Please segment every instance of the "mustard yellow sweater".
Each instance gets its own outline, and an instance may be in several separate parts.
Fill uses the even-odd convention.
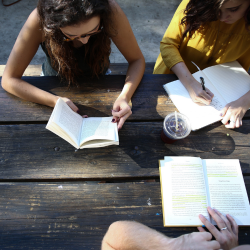
[[[183,0],[176,11],[170,24],[166,31],[160,44],[160,52],[154,68],[154,74],[166,74],[173,73],[170,69],[177,63],[184,61],[191,73],[193,73],[197,71],[196,67],[190,62],[193,61],[202,69],[214,65],[237,60],[247,71],[250,66],[250,34],[247,30],[246,31],[244,17],[233,24],[227,24],[219,21],[210,22],[205,28],[200,31],[196,31],[194,35],[190,38],[185,37],[183,40],[182,35],[184,32],[185,27],[179,24],[184,15],[184,11],[189,0]]]

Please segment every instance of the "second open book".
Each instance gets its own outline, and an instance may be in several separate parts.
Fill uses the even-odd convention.
[[[60,97],[56,104],[46,127],[49,130],[61,137],[72,145],[76,148],[91,148],[102,147],[112,145],[119,145],[119,140],[117,127],[117,123],[111,123],[113,117],[94,117],[84,118],[78,114],[73,111]]]
[[[216,224],[210,217],[207,211],[208,206],[215,208],[223,214],[230,214],[236,221],[238,225],[250,225],[250,206],[240,166],[239,160],[235,159],[211,159],[203,160],[197,157],[167,157],[159,161],[160,171],[161,187],[163,214],[164,226],[200,226],[202,224],[198,217],[199,214],[204,215],[211,223]]]
[[[213,123],[222,119],[220,115],[220,110],[224,108],[226,104],[236,100],[245,94],[250,90],[250,77],[237,61],[233,61],[235,62],[231,62],[209,67],[201,71],[192,74],[195,79],[200,83],[200,77],[203,77],[205,80],[205,87],[209,89],[214,95],[211,104],[207,106],[205,105],[201,106],[193,102],[186,89],[179,80],[168,83],[163,86],[166,91],[175,105],[179,111],[188,117],[191,122],[192,130],[196,130]]]

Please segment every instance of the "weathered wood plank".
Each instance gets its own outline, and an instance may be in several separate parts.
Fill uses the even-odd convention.
[[[1,194],[0,198],[1,244],[1,249],[96,249],[100,249],[101,241],[110,224],[118,220],[135,220],[159,231],[171,237],[177,237],[183,234],[197,231],[197,228],[164,228],[163,224],[160,189],[160,182],[156,183],[109,183],[101,184],[87,183],[89,184],[79,183],[70,184],[62,183],[0,183],[0,190]],[[249,233],[250,235],[250,227],[239,229],[239,244],[250,244]],[[246,177],[245,182],[248,192],[248,197],[250,194],[250,177]],[[148,202],[150,198],[150,206]]]
[[[76,152],[74,147],[56,135],[45,129],[45,125],[38,124],[28,125],[0,125],[0,180],[4,180],[55,179],[92,179],[134,178],[159,177],[158,166],[158,160],[166,156],[193,156],[200,157],[204,159],[216,159],[220,158],[227,159],[240,159],[243,173],[249,176],[250,172],[250,160],[249,156],[250,142],[250,121],[246,120],[241,128],[233,130],[226,129],[221,123],[217,123],[208,127],[192,133],[187,138],[172,144],[164,144],[160,138],[160,134],[162,127],[162,122],[126,122],[123,128],[119,131],[120,145],[93,149],[83,149]]]
[[[110,73],[113,75],[125,75],[127,71],[128,65],[128,63],[111,63],[109,68],[110,68],[112,72]],[[41,74],[42,68],[42,64],[38,64],[40,65],[28,65],[23,75],[24,76],[40,76]],[[145,72],[143,73],[148,74],[152,74],[154,68],[155,62],[146,62]],[[5,65],[0,65],[0,76],[2,76],[5,68]]]
[[[113,104],[120,93],[124,84],[125,76],[106,76],[98,80],[97,79],[85,80],[80,83],[80,88],[72,88],[68,91],[66,86],[59,82],[58,77],[23,77],[24,80],[40,88],[60,96],[66,96],[76,103],[82,114],[86,114],[89,116],[110,116]],[[175,80],[177,76],[171,75],[144,75],[142,81],[132,99],[132,109],[133,113],[129,118],[129,120],[162,120],[168,113],[176,110],[176,108],[168,97],[162,85],[168,82]],[[9,94],[0,87],[0,122],[17,122],[24,121],[28,122],[35,121],[48,121],[52,111],[52,108],[47,107],[22,100]],[[250,112],[249,110],[245,117],[250,117]]]
[[[112,75],[97,79],[85,80],[81,82],[79,88],[74,87],[68,90],[67,86],[59,81],[57,77],[23,77],[24,80],[42,89],[50,92],[59,96],[64,96],[70,98],[79,107],[82,114],[88,114],[88,116],[110,116],[113,104],[123,88],[125,76]],[[167,113],[176,110],[171,101],[170,102],[162,86],[165,83],[176,79],[176,77],[172,75],[144,75],[143,79],[132,100],[132,106],[133,115],[128,119],[133,120],[138,120],[142,119],[146,120],[155,119],[161,119],[166,116]],[[0,121],[4,122],[9,121],[48,121],[52,111],[52,108],[25,101],[10,94],[9,94],[0,87],[0,112],[1,114]]]

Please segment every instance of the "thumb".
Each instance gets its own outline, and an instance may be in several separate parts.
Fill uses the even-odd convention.
[[[223,117],[224,117],[230,105],[228,103],[220,112],[220,116]]]

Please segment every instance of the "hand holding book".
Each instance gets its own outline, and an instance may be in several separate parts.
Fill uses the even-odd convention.
[[[220,248],[225,250],[229,250],[237,246],[238,246],[238,226],[233,217],[228,214],[227,213],[226,217],[217,210],[210,207],[208,207],[208,211],[211,216],[214,220],[220,229],[220,231],[203,216],[201,214],[199,217],[202,222],[210,232],[220,244]],[[206,230],[202,227],[198,227],[199,232],[206,232]]]

